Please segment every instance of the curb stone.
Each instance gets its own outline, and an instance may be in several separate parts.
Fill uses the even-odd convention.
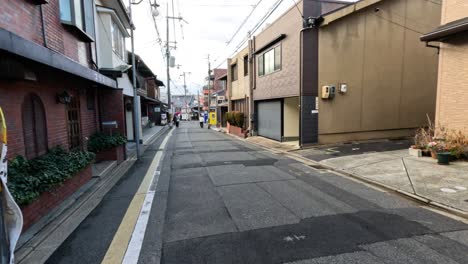
[[[100,203],[104,197],[136,162],[136,153],[105,175],[99,180],[95,180],[92,184],[84,186],[71,196],[73,201],[66,202],[63,206],[59,206],[50,218],[49,222],[44,225],[36,234],[30,236],[29,240],[25,241],[15,252],[15,262],[19,264],[34,263],[44,263],[55,251],[74,231]],[[148,147],[164,134],[169,128],[165,127],[158,132],[149,142],[142,146],[142,153],[144,153]]]

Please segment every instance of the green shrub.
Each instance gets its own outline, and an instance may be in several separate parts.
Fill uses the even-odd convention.
[[[19,205],[25,205],[30,203],[36,199],[42,193],[51,190],[83,169],[91,163],[95,159],[95,154],[90,152],[78,151],[68,152],[59,147],[51,149],[46,155],[30,160],[26,160],[23,156],[18,156],[9,162],[8,167],[8,187],[14,198]]]
[[[242,128],[244,125],[244,113],[238,112],[227,112],[226,115],[226,119],[230,124],[231,125]]]
[[[88,150],[92,152],[96,153],[111,149],[117,146],[118,146],[122,145],[126,143],[126,138],[119,134],[108,135],[99,131],[91,136],[88,142]]]

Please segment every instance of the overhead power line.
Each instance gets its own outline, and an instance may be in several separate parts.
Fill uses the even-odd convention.
[[[269,9],[267,12],[255,25],[248,33],[246,37],[237,45],[235,49],[229,57],[231,57],[249,40],[252,34],[254,34],[263,24],[276,10],[280,5],[283,1],[284,0],[277,0]],[[216,68],[220,67],[224,62],[225,60],[224,58],[223,60]],[[219,58],[219,57],[215,60],[216,62]]]
[[[242,28],[248,20],[252,15],[256,9],[263,0],[259,0],[253,7],[250,13],[246,17],[241,24],[237,29],[231,38],[227,43],[226,46],[229,45]]]

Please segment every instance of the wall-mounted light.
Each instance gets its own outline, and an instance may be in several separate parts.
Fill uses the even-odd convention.
[[[57,95],[57,103],[65,104],[69,104],[70,103],[72,98],[71,95],[69,95],[67,91],[62,92],[64,93],[58,94]]]

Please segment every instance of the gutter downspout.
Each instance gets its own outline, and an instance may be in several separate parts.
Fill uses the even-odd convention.
[[[249,101],[249,116],[250,122],[249,126],[250,135],[253,136],[257,133],[254,132],[255,128],[255,108],[253,95],[253,91],[256,87],[256,70],[255,72],[256,67],[255,62],[256,62],[254,54],[256,46],[255,44],[256,42],[256,38],[254,35],[250,41],[249,39],[249,55],[248,53],[249,59],[250,74],[249,79],[249,96],[250,94]]]

